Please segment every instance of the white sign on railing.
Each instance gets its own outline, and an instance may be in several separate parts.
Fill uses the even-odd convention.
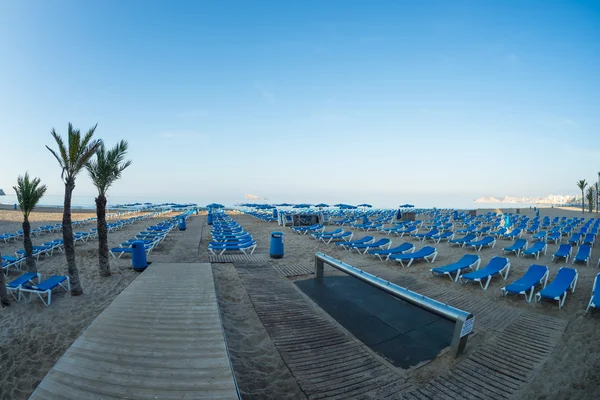
[[[461,338],[469,334],[473,331],[474,321],[475,321],[475,317],[466,320],[463,325],[461,331],[460,336]]]

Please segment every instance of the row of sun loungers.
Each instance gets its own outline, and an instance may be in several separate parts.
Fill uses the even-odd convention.
[[[109,252],[115,259],[119,259],[123,254],[132,254],[134,250],[134,242],[143,242],[145,253],[148,254],[165,239],[181,218],[187,218],[191,215],[192,211],[187,211],[184,213],[173,217],[149,227],[144,231],[137,233],[133,238],[121,243],[119,247],[115,247],[109,250]]]
[[[215,213],[213,220],[211,233],[212,239],[208,246],[208,250],[214,255],[221,255],[229,251],[239,251],[245,254],[253,254],[257,244],[250,233],[243,229],[241,225],[230,217],[223,213]]]
[[[589,264],[592,247],[594,246],[600,225],[600,220],[589,220],[584,223],[584,219],[528,219],[517,215],[510,230],[500,226],[498,217],[496,225],[482,226],[482,221],[476,221],[461,228],[448,226],[448,222],[441,220],[427,226],[430,231],[419,233],[418,229],[424,227],[421,221],[403,222],[391,227],[378,227],[377,231],[390,235],[395,234],[401,237],[407,235],[420,241],[432,241],[437,244],[445,240],[451,245],[458,246],[479,251],[486,247],[493,248],[498,239],[513,240],[512,244],[501,249],[504,254],[513,254],[520,257],[533,257],[537,260],[543,255],[547,255],[548,243],[559,244],[558,250],[552,254],[552,261],[563,259],[567,262]],[[394,247],[391,240],[377,239],[371,235],[353,241],[353,232],[342,228],[326,231],[322,224],[308,227],[299,227],[293,228],[295,232],[310,236],[325,243],[332,243],[349,251],[355,250],[360,253],[373,255],[383,261],[395,260],[407,267],[419,259],[434,263],[437,250],[429,245],[416,251],[415,245],[407,242]],[[561,309],[564,304],[568,293],[574,291],[577,285],[578,274],[575,268],[562,267],[550,282],[549,267],[533,263],[522,277],[500,289],[502,295],[507,296],[511,294],[524,295],[526,302],[547,300],[556,301]],[[508,280],[511,264],[507,257],[495,257],[484,267],[480,269],[481,259],[477,254],[466,254],[458,262],[431,269],[432,275],[446,275],[454,282],[479,284],[483,291],[488,289],[494,277],[499,276],[504,280]],[[596,277],[590,301],[586,310],[600,307],[600,272]],[[339,225],[365,230],[370,224],[363,224],[341,221]],[[522,236],[526,233],[531,236],[531,244]],[[568,243],[560,244],[564,236],[569,237]],[[456,233],[464,233],[464,237],[456,239]]]
[[[24,294],[28,293],[29,302],[35,294],[47,306],[51,305],[52,299],[52,291],[58,287],[70,292],[70,281],[68,276],[60,276],[54,275],[42,281],[39,273],[26,272],[5,285],[8,291],[16,301],[20,301]],[[52,252],[57,249],[62,250],[63,246],[63,242],[60,238],[51,242],[47,242],[42,246],[34,246],[34,255],[39,256],[43,252],[47,255],[52,255]],[[18,257],[2,256],[3,269],[5,267],[5,262],[18,265],[18,270],[25,261],[24,251],[20,250],[17,253]],[[126,220],[117,221],[117,225],[124,226],[138,221],[144,219],[159,215],[161,212],[129,218]]]
[[[7,291],[9,292],[16,301],[20,301],[24,293],[29,293],[29,301],[31,301],[32,296],[35,295],[40,298],[44,305],[48,306],[51,305],[52,297],[52,290],[60,287],[66,291],[70,291],[70,281],[68,276],[58,276],[54,275],[40,282],[40,274],[36,273],[28,272],[6,284]]]

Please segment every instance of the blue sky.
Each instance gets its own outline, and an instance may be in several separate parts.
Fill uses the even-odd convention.
[[[577,193],[576,179],[596,179],[600,164],[600,3],[579,1],[188,1],[0,1],[0,130],[2,137],[0,187],[8,189],[25,170],[47,182],[50,194],[62,194],[59,167],[44,145],[52,144],[51,127],[64,134],[69,120],[84,131],[98,122],[97,135],[110,146],[123,137],[129,141],[133,165],[113,188],[112,195],[147,197],[175,193],[233,203],[249,192],[278,201],[352,201],[389,205],[425,196],[437,198]],[[95,191],[85,173],[79,176],[75,195],[92,195]]]

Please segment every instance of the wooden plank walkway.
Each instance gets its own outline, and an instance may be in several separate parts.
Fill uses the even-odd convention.
[[[185,264],[154,263],[113,301],[80,336],[51,369],[30,398],[33,399],[172,399],[194,398],[210,399],[238,399],[239,397],[223,334],[210,264],[193,263]]]
[[[518,391],[533,380],[536,372],[554,350],[569,321],[528,312],[522,314],[491,341],[454,366],[451,371],[442,376],[438,376],[422,387],[405,394],[404,399],[420,399],[424,400],[443,399],[511,399],[518,395]]]
[[[282,275],[286,277],[293,277],[298,276],[315,274],[315,267],[314,262],[309,262],[307,263],[290,264],[282,265],[273,265],[273,268],[279,272]],[[327,272],[332,272],[337,271],[331,267],[326,265],[323,269]]]
[[[211,263],[257,263],[268,262],[270,259],[268,255],[257,255],[235,254],[212,255],[212,254],[208,256],[208,262]]]
[[[302,390],[309,399],[340,399],[369,398],[373,399],[400,398],[401,393],[411,387],[404,374],[374,354],[365,346],[346,332],[313,303],[302,295],[294,285],[268,265],[254,265],[248,266],[236,264],[236,268],[257,313],[277,349]]]

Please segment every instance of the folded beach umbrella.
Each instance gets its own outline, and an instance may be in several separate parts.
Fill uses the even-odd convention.
[[[310,204],[298,204],[293,207],[295,208],[307,208],[313,206]]]

